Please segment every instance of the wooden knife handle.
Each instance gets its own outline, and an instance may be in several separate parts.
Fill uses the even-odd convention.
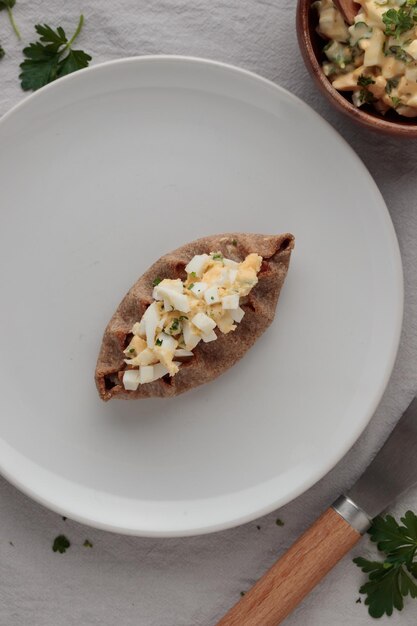
[[[329,508],[289,549],[223,618],[219,621],[217,626],[278,626],[303,599],[337,563],[361,539],[361,534],[351,526],[333,508]]]

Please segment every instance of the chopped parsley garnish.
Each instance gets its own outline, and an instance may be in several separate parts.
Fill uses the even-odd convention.
[[[90,540],[86,539],[85,540],[83,544],[84,547],[87,547],[92,548],[93,547],[93,543]]]
[[[284,522],[279,518],[277,518],[276,521],[276,525],[280,527],[284,526]]]
[[[246,592],[242,591],[240,593],[241,598],[242,597],[244,597]]]
[[[399,38],[404,33],[411,29],[416,21],[414,8],[409,5],[401,7],[397,10],[392,8],[383,13],[382,18],[385,28],[386,35],[393,36]]]
[[[237,242],[238,243],[236,239],[233,239],[231,243],[232,243],[233,246],[237,246]]]
[[[411,58],[405,50],[400,46],[390,46],[388,50],[385,54],[388,55],[392,55],[398,60],[405,62],[409,61]]]
[[[375,84],[375,81],[372,77],[361,74],[358,78],[357,83],[359,86],[364,87],[368,86],[372,84]]]
[[[152,284],[154,287],[158,285],[159,285],[162,280],[162,278],[158,277],[156,277],[152,282]]]
[[[372,103],[376,100],[375,99],[372,93],[365,88],[362,88],[359,93],[359,95],[361,103],[368,104]]]
[[[214,260],[223,260],[224,258],[224,256],[220,253],[216,253],[212,254],[213,261]]]
[[[211,300],[214,300],[214,296],[211,296]]]
[[[190,290],[194,287],[195,283],[191,283],[188,287],[189,290],[190,288]]]
[[[402,104],[400,98],[398,97],[392,96],[391,98],[393,105],[395,109]]]
[[[179,318],[180,321],[186,319],[184,320],[188,320],[188,317],[187,316],[181,315]]]
[[[134,353],[135,351],[135,349],[134,348],[130,348],[129,351],[129,353]]]
[[[392,79],[387,79],[387,83],[385,89],[386,93],[389,94],[393,91],[391,90],[395,88],[398,86],[399,80],[398,78],[390,78]]]
[[[70,546],[71,545],[69,540],[68,539],[65,535],[60,535],[55,538],[53,543],[52,550],[55,552],[65,553],[66,551]]]
[[[163,344],[163,340],[159,339],[155,339],[157,340],[155,342],[156,346],[161,346]]]
[[[360,593],[366,595],[365,603],[368,607],[369,614],[376,619],[385,615],[391,616],[394,609],[401,611],[404,606],[403,598],[409,595],[413,598],[417,598],[417,516],[408,510],[398,523],[390,514],[385,517],[379,516],[375,518],[371,527],[368,532],[380,551],[385,555],[383,561],[370,561],[361,557],[352,560],[364,573],[368,574],[368,581],[359,589]]]
[[[196,278],[197,276],[196,272],[192,271],[194,272],[192,272],[188,275],[192,278]]]
[[[83,15],[81,15],[75,32],[69,41],[63,28],[59,27],[55,30],[46,24],[36,24],[35,29],[40,37],[38,41],[23,49],[25,60],[20,64],[21,72],[20,77],[22,90],[36,90],[61,77],[88,66],[91,60],[91,56],[81,50],[72,50],[72,45],[81,31],[84,21]]]
[[[171,332],[175,331],[179,329],[179,318],[175,318],[173,321],[171,326],[170,329]]]

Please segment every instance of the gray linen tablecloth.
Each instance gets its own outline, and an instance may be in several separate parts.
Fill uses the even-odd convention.
[[[255,581],[326,506],[362,472],[417,390],[417,142],[385,139],[353,126],[349,120],[336,113],[316,90],[305,69],[298,50],[294,26],[295,0],[91,0],[67,2],[60,0],[18,0],[14,12],[25,42],[33,41],[33,24],[46,21],[72,29],[82,11],[87,23],[78,43],[93,55],[95,63],[127,56],[164,53],[202,56],[242,66],[275,81],[298,95],[327,119],[353,146],[370,170],[385,197],[400,241],[405,273],[405,323],[396,367],[382,402],[371,423],[356,445],[331,473],[308,492],[273,515],[232,530],[195,538],[162,540],[135,538],[102,532],[62,518],[30,500],[0,478],[0,625],[5,626],[192,626],[213,624]],[[362,576],[348,555],[287,621],[288,626],[362,626],[373,623],[362,603],[356,603]],[[9,54],[0,62],[0,115],[25,97],[19,86],[18,73],[22,45],[17,42],[9,26],[5,11],[0,14],[0,40]],[[405,611],[379,623],[416,626],[417,602],[407,601]],[[402,496],[391,510],[397,515],[409,508],[417,511],[417,488]],[[66,554],[52,553],[52,539],[63,531],[73,542]],[[363,539],[353,554],[373,554],[368,539]],[[285,522],[283,528],[274,523],[278,516]],[[86,538],[94,544],[92,548],[82,546]]]

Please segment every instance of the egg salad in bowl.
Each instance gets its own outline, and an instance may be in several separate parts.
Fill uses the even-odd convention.
[[[338,91],[352,92],[352,102],[357,107],[371,104],[382,116],[392,109],[403,117],[417,117],[417,0],[356,0],[359,10],[352,25],[346,24],[341,14],[331,0],[317,0],[313,5],[317,10],[319,15],[318,32],[327,42],[323,49],[325,58],[322,64],[324,73]]]

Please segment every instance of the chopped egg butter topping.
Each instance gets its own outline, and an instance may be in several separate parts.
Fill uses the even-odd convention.
[[[187,277],[184,282],[180,279],[154,280],[153,301],[146,310],[139,322],[135,323],[131,331],[134,336],[124,351],[126,365],[130,367],[124,372],[123,379],[124,389],[132,391],[137,390],[140,384],[152,382],[168,374],[173,377],[178,371],[181,365],[180,359],[192,359],[194,350],[201,340],[206,343],[217,339],[216,326],[224,335],[234,330],[245,314],[240,305],[240,298],[246,296],[257,283],[262,257],[254,253],[248,255],[241,263],[225,258],[218,252],[194,256],[186,267]]]

